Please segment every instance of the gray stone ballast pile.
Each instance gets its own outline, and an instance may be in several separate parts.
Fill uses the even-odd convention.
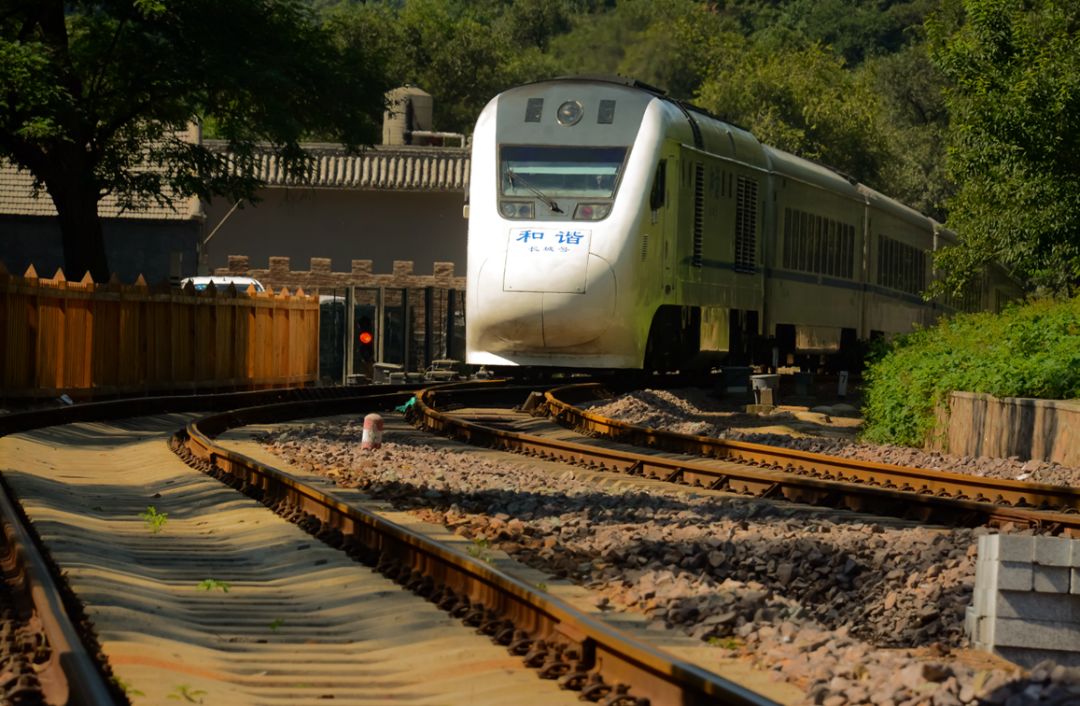
[[[632,424],[689,434],[769,445],[847,458],[988,477],[1003,478],[1058,485],[1080,486],[1080,469],[1068,467],[1054,462],[1005,458],[958,456],[905,447],[855,442],[854,427],[830,428],[829,423],[798,425],[803,429],[814,429],[792,434],[773,431],[757,432],[753,428],[782,426],[797,421],[792,412],[780,409],[771,415],[757,416],[736,413],[697,389],[681,390],[642,390],[588,406],[591,412]]]
[[[489,547],[505,551],[519,561],[592,588],[599,609],[642,611],[659,626],[677,628],[719,647],[718,655],[744,657],[807,691],[807,703],[834,705],[865,703],[892,706],[924,704],[972,704],[979,695],[997,703],[1028,690],[1016,703],[1050,703],[1041,697],[1067,690],[1080,700],[1080,674],[1057,672],[1036,684],[996,662],[975,667],[951,654],[964,645],[963,619],[973,586],[976,533],[970,530],[933,530],[897,523],[874,524],[744,497],[704,496],[680,490],[642,492],[632,484],[599,487],[596,473],[511,462],[496,464],[473,455],[434,449],[388,432],[382,450],[360,452],[361,423],[310,426],[264,439],[269,448],[301,467],[321,473],[342,486],[356,487],[476,541],[479,555]]]

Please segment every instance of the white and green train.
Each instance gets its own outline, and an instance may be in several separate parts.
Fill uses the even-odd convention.
[[[930,253],[952,238],[936,221],[832,170],[760,143],[752,134],[636,82],[588,78],[543,81],[511,89],[494,98],[480,114],[473,137],[469,210],[467,294],[467,363],[494,366],[675,369],[710,353],[745,362],[766,362],[775,347],[781,354],[839,352],[861,339],[905,332],[955,308],[993,309],[1015,292],[1006,279],[988,277],[962,302],[925,302],[921,295],[932,275]]]

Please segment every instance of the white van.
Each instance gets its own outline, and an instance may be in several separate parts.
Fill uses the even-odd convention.
[[[183,279],[180,284],[181,288],[185,288],[189,282],[197,292],[202,291],[209,287],[213,287],[219,291],[225,291],[232,284],[238,292],[246,292],[249,286],[253,286],[256,292],[262,292],[266,290],[259,281],[251,277],[239,276],[197,276]]]

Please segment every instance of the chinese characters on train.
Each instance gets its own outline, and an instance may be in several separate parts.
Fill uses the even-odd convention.
[[[577,246],[581,245],[586,235],[582,231],[570,230],[560,230],[554,233],[541,230],[529,229],[522,229],[514,239],[526,246],[529,252],[557,252],[568,253]]]

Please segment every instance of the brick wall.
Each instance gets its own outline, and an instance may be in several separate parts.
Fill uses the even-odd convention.
[[[408,288],[433,287],[462,290],[465,286],[465,277],[455,275],[455,265],[451,262],[435,262],[431,274],[414,273],[414,262],[405,260],[394,260],[391,273],[374,273],[372,260],[353,259],[349,272],[332,272],[330,258],[310,258],[308,270],[292,270],[289,257],[270,257],[267,269],[252,268],[249,256],[229,255],[227,268],[216,268],[214,275],[240,275],[254,277],[267,287],[271,287],[276,291],[285,286],[292,291],[299,287],[309,293],[353,286],[367,287]]]
[[[456,290],[459,301],[464,293],[465,277],[455,275],[455,265],[451,262],[435,262],[431,274],[415,274],[413,261],[395,260],[390,273],[374,273],[372,260],[351,260],[351,269],[347,272],[334,272],[330,258],[310,258],[308,270],[292,270],[289,257],[270,257],[267,269],[252,268],[249,256],[228,256],[228,267],[215,269],[214,275],[252,276],[269,289],[279,291],[284,287],[293,292],[300,288],[308,294],[343,294],[342,290],[349,287],[377,288],[381,287],[387,290],[387,305],[396,306],[400,301],[400,290],[408,288],[412,325],[410,334],[409,353],[406,369],[416,371],[425,367],[425,301],[422,290],[429,287],[444,291],[437,297],[433,312],[433,327],[431,345],[433,358],[440,357],[439,350],[448,350],[451,344],[446,334],[447,307],[445,290]],[[456,358],[464,359],[464,352],[463,348],[452,353]],[[459,313],[462,304],[457,305]]]

